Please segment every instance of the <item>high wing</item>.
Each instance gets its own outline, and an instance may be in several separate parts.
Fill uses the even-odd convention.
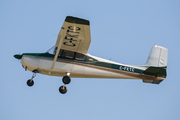
[[[80,53],[86,54],[88,50],[90,43],[91,42],[89,21],[84,19],[79,18],[70,16],[67,16],[63,25],[64,26],[62,26],[57,38],[56,45],[55,44],[57,51],[54,58],[51,68],[52,69],[54,68],[57,58],[59,54],[60,49],[67,50]]]
[[[61,29],[58,35],[58,36],[55,47],[56,45],[57,49],[60,44],[60,49],[68,50],[71,51],[85,54],[86,53],[87,53],[91,40],[90,31],[90,25],[88,20],[83,19],[75,17],[69,16],[67,16]]]

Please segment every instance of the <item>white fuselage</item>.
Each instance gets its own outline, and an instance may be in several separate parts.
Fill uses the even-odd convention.
[[[148,78],[148,76],[138,75],[140,74],[134,73],[133,74],[133,70],[136,68],[144,70],[148,68],[144,66],[132,66],[126,65],[126,71],[125,68],[119,67],[118,70],[113,69],[109,68],[101,67],[87,64],[77,63],[72,61],[63,61],[63,59],[58,59],[55,64],[54,68],[52,70],[51,67],[54,59],[44,58],[36,56],[23,55],[21,62],[25,69],[25,66],[27,70],[32,71],[36,69],[38,70],[38,73],[54,76],[64,76],[68,74],[66,73],[70,73],[70,77],[85,78],[108,78],[127,79],[148,79]],[[95,58],[99,61],[115,64],[122,65],[124,65],[107,60],[96,57],[92,56],[90,56]],[[150,79],[152,79],[152,77],[149,78]]]

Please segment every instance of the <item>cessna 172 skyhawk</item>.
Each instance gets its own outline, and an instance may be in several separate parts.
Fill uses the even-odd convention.
[[[87,53],[91,41],[90,30],[90,25],[88,20],[70,16],[67,16],[63,25],[58,35],[57,40],[55,46],[51,48],[51,49],[44,53],[23,53],[22,55],[18,54],[14,55],[14,58],[21,59],[21,63],[24,69],[28,70],[33,72],[32,78],[27,81],[27,86],[33,86],[34,82],[33,79],[36,75],[36,73],[39,73],[47,75],[56,76],[64,76],[62,79],[64,85],[59,88],[59,92],[63,94],[67,93],[67,89],[65,85],[70,83],[72,77],[81,78],[104,78],[127,79],[142,79],[144,83],[149,83],[158,84],[166,78],[167,58],[168,53],[168,49],[160,46],[154,45],[152,48],[147,61],[145,65],[141,66],[130,65],[126,65],[114,62],[93,56]]]

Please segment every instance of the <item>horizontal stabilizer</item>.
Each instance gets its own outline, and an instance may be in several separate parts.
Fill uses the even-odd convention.
[[[146,83],[159,84],[163,81],[161,80],[149,80],[143,79],[143,82]]]
[[[144,72],[143,70],[143,74],[150,75],[157,77],[161,77],[166,78],[167,74],[166,76],[166,67],[151,67],[147,68]]]
[[[167,74],[166,76],[166,67],[151,67],[147,68],[145,71],[141,72],[146,75],[151,75],[152,76],[166,78]],[[144,84],[145,83],[160,84],[161,81],[162,83],[162,80],[149,80],[143,79]]]

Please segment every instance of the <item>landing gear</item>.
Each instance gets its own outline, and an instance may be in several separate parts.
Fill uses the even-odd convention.
[[[34,85],[33,77],[34,78],[36,76],[37,70],[34,70],[33,73],[32,78],[27,81],[27,85],[30,87]]]
[[[59,91],[61,94],[65,94],[67,91],[67,87],[65,86],[71,82],[71,78],[69,77],[70,73],[66,73],[68,74],[62,78],[62,82],[65,84],[59,87]],[[33,80],[36,75],[37,72],[38,74],[38,70],[34,70],[32,71],[33,73],[32,78],[27,81],[27,85],[30,87],[32,87],[34,85],[34,81]]]
[[[62,79],[62,83],[63,81],[64,85],[59,87],[59,91],[61,94],[65,94],[67,91],[67,87],[65,85],[70,83],[71,81],[70,76],[69,78],[70,73],[67,73],[67,76],[64,76]]]
[[[67,92],[67,88],[64,84],[64,86],[60,86],[59,88],[59,92],[62,94],[65,94]]]
[[[27,81],[27,85],[30,87],[34,85],[34,81],[30,79]]]
[[[64,84],[68,84],[72,81],[71,80],[69,76],[64,76],[62,79],[62,80]]]

